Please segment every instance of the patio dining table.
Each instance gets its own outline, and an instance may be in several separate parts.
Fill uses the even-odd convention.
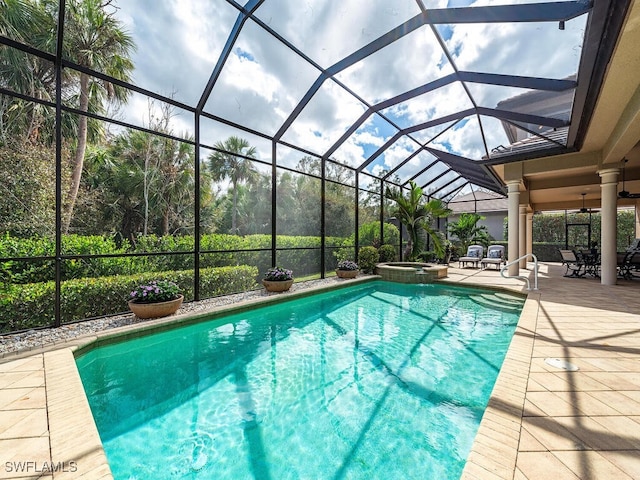
[[[584,250],[580,252],[581,254],[584,265],[584,275],[590,275],[596,277],[600,277],[600,252],[591,250]]]

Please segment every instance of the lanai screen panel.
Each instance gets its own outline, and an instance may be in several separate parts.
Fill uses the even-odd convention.
[[[462,158],[476,163],[507,162],[544,154],[565,152],[578,146],[578,129],[587,96],[597,94],[597,88],[588,91],[594,66],[600,57],[599,45],[606,40],[607,19],[615,7],[610,0],[582,1],[498,0],[445,2],[438,0],[366,0],[301,2],[290,0],[198,0],[190,2],[112,0],[108,14],[123,24],[133,46],[131,59],[135,69],[124,77],[101,64],[83,58],[82,40],[71,27],[65,29],[60,53],[53,43],[39,44],[33,34],[27,39],[0,25],[1,53],[5,55],[13,48],[40,50],[43,63],[51,62],[57,53],[65,69],[79,69],[105,82],[115,76],[117,87],[132,90],[120,113],[96,112],[143,128],[168,105],[171,110],[167,130],[187,141],[199,137],[209,147],[227,138],[224,129],[204,130],[204,118],[274,144],[283,143],[323,159],[331,158],[364,173],[411,178],[414,174],[402,173],[406,165],[415,166],[410,153],[423,146],[455,172],[466,177],[469,170],[482,177],[466,178],[496,191],[504,190],[495,177],[467,167]],[[87,15],[75,2],[66,2],[65,19]],[[77,108],[72,92],[63,92],[64,107]],[[413,145],[404,159],[394,153],[400,145]],[[272,157],[273,145],[261,149],[261,158]],[[21,87],[6,82],[1,86],[15,92]],[[424,133],[439,128],[447,129],[438,136]],[[615,8],[625,8],[629,2],[616,3]],[[596,10],[601,18],[588,18]]]
[[[189,2],[187,8],[179,2],[118,0],[113,3],[113,14],[122,24],[136,46],[132,54],[132,62],[136,66],[131,79],[132,83],[140,87],[190,105],[196,105],[216,63],[221,54],[237,15],[237,10],[224,0],[198,1]],[[64,42],[71,42],[67,37]]]

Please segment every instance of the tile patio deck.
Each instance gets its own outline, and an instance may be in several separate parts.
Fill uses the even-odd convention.
[[[640,299],[640,281],[621,281],[615,286],[602,286],[595,278],[562,278],[563,268],[554,264],[540,264],[540,290],[530,293],[469,457],[462,479],[564,480],[629,479],[640,478]],[[0,479],[28,478],[59,479],[98,479],[111,477],[73,359],[73,348],[92,339],[87,337],[45,350],[0,358]],[[488,285],[523,291],[522,281],[502,278],[497,271],[450,268],[447,281],[462,284]],[[567,361],[579,368],[575,371],[559,369],[546,363],[551,358]]]

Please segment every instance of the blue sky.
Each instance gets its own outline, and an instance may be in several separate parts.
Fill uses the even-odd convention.
[[[136,44],[134,81],[142,87],[164,94],[191,105],[197,103],[229,36],[238,12],[224,0],[120,1],[116,15],[130,32]],[[355,97],[331,80],[327,80],[281,138],[322,156],[371,105],[454,72],[429,27],[425,26],[341,72],[336,77],[355,93]],[[245,24],[206,105],[210,113],[270,135],[278,131],[321,73],[317,68],[262,30],[258,24],[250,20]],[[302,2],[291,0],[266,0],[256,13],[258,17],[322,68],[327,68],[420,12],[414,0],[351,0],[339,3],[329,0]],[[550,24],[532,25],[446,25],[437,27],[460,70],[562,78],[576,71],[585,19],[568,21],[565,32]],[[469,107],[472,103],[461,84],[454,84],[384,111],[387,118],[402,127],[422,123]],[[398,130],[373,114],[335,153],[335,159],[357,167]],[[476,120],[459,123],[437,145],[461,156],[478,157],[484,151]],[[417,148],[417,144],[405,137],[369,166],[371,171],[390,168]],[[476,84],[468,88],[482,104],[493,108],[498,101],[523,92],[502,87],[489,88]],[[503,0],[435,0],[425,2],[427,9],[510,3]],[[209,122],[200,135],[210,144],[239,132],[220,123]],[[148,110],[146,99],[135,97],[122,115],[136,124],[144,123]],[[489,148],[508,142],[497,122],[489,122],[485,131]],[[191,114],[178,111],[171,122],[175,131],[193,133]],[[258,142],[257,147],[265,159],[270,157],[269,142]]]

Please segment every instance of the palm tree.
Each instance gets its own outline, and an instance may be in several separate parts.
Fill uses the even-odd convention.
[[[52,44],[55,44],[55,23],[52,17],[42,5],[36,2],[21,0],[0,0],[0,35],[4,36],[45,51],[52,51]],[[0,49],[0,86],[43,100],[54,101],[55,89],[55,76],[52,64],[39,58],[16,49],[7,47]],[[49,133],[48,140],[52,142],[54,125],[50,114],[46,113],[47,108],[39,104],[4,95],[0,100],[0,142],[6,143],[10,140],[16,144],[37,142],[45,130]]]
[[[429,213],[428,220],[422,223],[421,227],[427,234],[432,241],[433,242],[434,250],[439,257],[443,256],[444,254],[443,234],[435,228],[433,226],[433,220],[440,218],[446,218],[453,212],[439,199],[434,198],[428,201],[425,205],[425,207]]]
[[[225,179],[230,179],[232,187],[233,200],[231,233],[238,233],[237,220],[237,209],[238,195],[237,188],[239,184],[253,179],[257,173],[250,159],[255,158],[256,152],[256,148],[250,146],[249,142],[245,139],[234,136],[230,136],[225,142],[218,141],[214,146],[217,150],[209,155],[208,160],[208,164],[211,175],[214,181],[219,181]]]
[[[120,80],[129,81],[133,66],[130,56],[135,47],[132,38],[123,29],[120,22],[104,9],[111,5],[111,0],[73,0],[66,3],[65,19],[64,56],[82,66],[102,72]],[[80,71],[78,75],[79,110],[83,112],[99,112],[103,110],[105,99],[123,103],[128,96],[128,91],[113,84],[90,76]],[[88,117],[84,115],[78,115],[77,142],[74,158],[71,182],[64,210],[62,232],[68,232],[81,180],[87,143]]]
[[[423,229],[432,240],[434,245],[434,249],[438,255],[442,255],[443,250],[441,238],[438,234],[437,230],[432,227],[432,223],[434,219],[447,217],[450,212],[439,199],[435,199],[425,202],[422,189],[415,184],[412,180],[406,197],[400,189],[387,188],[385,194],[386,198],[396,202],[396,207],[392,212],[407,229],[410,239],[410,252],[409,256],[412,260],[416,258],[420,252],[420,238],[419,233]]]
[[[478,225],[478,221],[486,218],[476,213],[461,213],[457,222],[448,224],[449,233],[457,237],[460,242],[460,252],[466,252],[469,245],[473,242],[484,244],[486,246],[488,245],[489,237],[486,226]]]

